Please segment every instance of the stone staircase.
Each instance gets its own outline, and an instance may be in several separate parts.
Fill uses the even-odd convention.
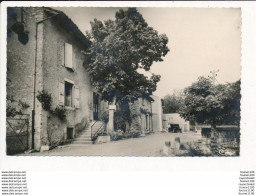
[[[93,144],[93,141],[91,139],[91,132],[92,130],[92,134],[95,135],[95,134],[99,129],[103,129],[104,127],[104,122],[102,121],[96,121],[95,123],[95,121],[91,123],[89,128],[87,128],[77,137],[76,137],[72,143],[73,147],[74,146],[86,145]]]
[[[87,129],[85,129],[77,138],[76,137],[72,143],[74,145],[86,145],[91,144],[93,143],[91,139],[91,132],[89,128]]]

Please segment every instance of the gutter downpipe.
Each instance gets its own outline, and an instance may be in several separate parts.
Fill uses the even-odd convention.
[[[34,144],[35,127],[35,109],[36,93],[36,74],[37,68],[36,70],[37,66],[37,52],[38,46],[37,42],[38,36],[38,25],[44,22],[45,21],[50,19],[60,14],[60,13],[54,15],[37,22],[36,23],[36,29],[35,42],[36,40],[35,47],[35,52],[34,69],[34,82],[33,97],[33,101],[32,118],[32,149],[34,149],[34,145],[35,143]]]

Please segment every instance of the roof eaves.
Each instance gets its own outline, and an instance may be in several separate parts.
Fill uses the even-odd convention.
[[[57,18],[61,19],[60,20],[61,26],[62,26],[67,29],[73,32],[76,37],[80,40],[82,44],[86,46],[87,48],[90,47],[91,43],[89,39],[85,37],[85,36],[80,30],[76,24],[67,16],[64,12],[50,8],[47,7],[47,9],[45,6],[44,11],[51,14],[59,14]]]

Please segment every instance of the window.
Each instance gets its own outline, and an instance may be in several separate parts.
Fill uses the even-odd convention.
[[[164,107],[165,105],[164,106],[164,101],[165,100],[161,99],[161,106]]]
[[[73,139],[73,128],[67,128],[67,139]]]
[[[65,67],[73,69],[74,68],[73,65],[73,52],[72,45],[67,43],[65,43],[64,54],[65,58],[64,56],[64,63]]]
[[[99,98],[98,94],[97,94],[93,92],[93,118],[94,120],[98,120],[98,112],[99,102]]]
[[[75,85],[72,81],[67,81],[67,79],[64,80],[66,81],[59,83],[59,105],[62,105],[67,107],[76,108],[80,108],[80,94],[79,87]]]
[[[73,96],[72,98],[73,94],[73,84],[66,81],[65,82],[65,106],[69,107],[73,107],[73,100],[72,102]]]
[[[67,68],[69,70],[75,71],[76,70],[76,66],[74,54],[73,49],[74,49],[72,45],[68,43],[65,43],[62,39],[58,39],[57,42],[57,65],[59,66],[63,66]]]

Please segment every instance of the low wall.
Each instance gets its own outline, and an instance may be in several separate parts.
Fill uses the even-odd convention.
[[[217,128],[217,142],[220,143],[228,142],[233,141],[240,142],[240,130],[241,129],[232,127],[233,128]],[[211,128],[202,128],[201,134],[203,137],[210,138],[211,136]]]

